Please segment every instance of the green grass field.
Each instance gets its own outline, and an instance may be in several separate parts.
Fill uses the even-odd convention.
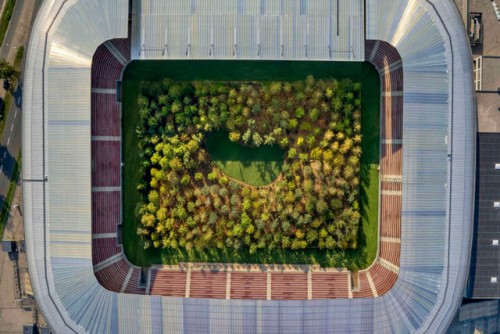
[[[262,146],[258,148],[240,145],[229,140],[227,132],[221,131],[210,134],[207,139],[206,148],[211,158],[212,163],[223,171],[227,175],[232,178],[253,186],[262,186],[272,183],[278,176],[281,173],[283,161],[283,153],[278,146]]]
[[[329,62],[289,62],[255,61],[136,61],[130,64],[125,71],[123,85],[123,158],[124,162],[123,179],[123,241],[125,254],[132,263],[141,266],[148,266],[152,264],[175,264],[179,262],[214,262],[316,264],[332,267],[345,267],[351,270],[367,268],[375,259],[378,240],[378,179],[380,116],[380,80],[377,72],[369,63]],[[141,162],[138,152],[135,128],[139,121],[137,100],[140,95],[140,81],[160,81],[166,77],[178,81],[210,80],[231,81],[283,81],[304,80],[308,74],[318,78],[334,78],[338,79],[349,78],[356,82],[362,82],[362,113],[363,155],[361,161],[361,207],[362,221],[357,249],[346,251],[332,251],[309,249],[299,251],[285,250],[261,250],[252,255],[245,250],[224,250],[212,249],[201,252],[180,250],[143,249],[143,243],[135,232],[139,224],[135,214],[141,196],[136,188],[141,176],[137,171]]]

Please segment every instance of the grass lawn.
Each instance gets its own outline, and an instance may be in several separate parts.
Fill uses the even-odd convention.
[[[179,262],[216,262],[318,264],[331,267],[345,267],[351,270],[363,269],[371,265],[376,255],[378,239],[378,178],[380,119],[380,80],[377,72],[369,63],[330,62],[224,61],[135,61],[128,66],[124,74],[123,91],[123,158],[124,162],[123,179],[123,239],[125,254],[131,262],[139,266],[148,266],[152,264],[175,264]],[[288,250],[261,250],[252,255],[245,250],[226,250],[210,249],[202,252],[178,250],[143,249],[143,244],[136,232],[139,222],[136,217],[135,212],[141,197],[136,188],[141,176],[137,171],[141,162],[138,152],[135,128],[139,121],[137,100],[140,92],[140,81],[159,81],[167,77],[177,81],[211,80],[232,81],[283,81],[304,80],[308,74],[318,78],[334,78],[338,79],[349,78],[356,82],[362,82],[362,113],[363,155],[361,161],[361,209],[362,219],[357,249],[345,251],[330,251],[315,249],[309,249],[297,251]],[[229,161],[236,160],[247,148],[238,147],[228,151],[226,144],[208,151],[216,162],[225,160]],[[240,161],[240,165],[227,162],[224,171],[231,176],[230,170],[237,172],[244,163]],[[255,173],[249,165],[245,173],[247,180],[256,179]],[[257,156],[262,161],[264,152],[259,152]],[[269,152],[269,157],[277,157]],[[280,170],[277,163],[275,171]]]
[[[7,0],[4,10],[0,19],[0,45],[3,43],[12,15],[16,1],[17,0]]]
[[[213,133],[209,134],[205,146],[211,158],[212,163],[222,170],[225,174],[232,178],[253,186],[262,186],[272,183],[278,176],[281,172],[283,161],[283,151],[277,146],[262,146],[258,148],[241,145],[233,142],[228,137],[228,133],[223,131]]]

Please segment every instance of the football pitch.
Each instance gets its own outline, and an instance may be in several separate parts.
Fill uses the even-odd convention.
[[[345,267],[351,270],[358,270],[368,267],[374,260],[377,252],[378,214],[378,175],[380,132],[380,80],[378,72],[368,63],[337,62],[285,62],[263,61],[133,61],[126,69],[123,80],[122,130],[123,142],[123,243],[126,256],[134,264],[140,266],[148,266],[152,264],[175,264],[181,262],[210,262],[316,264],[329,267]],[[136,189],[141,177],[138,172],[141,162],[137,145],[138,141],[136,130],[139,118],[137,101],[141,93],[140,89],[142,81],[157,82],[167,78],[177,81],[287,81],[304,80],[309,74],[318,79],[342,79],[347,78],[362,84],[361,104],[362,144],[360,195],[360,211],[362,216],[357,249],[351,250],[321,250],[313,248],[302,250],[276,249],[272,250],[260,250],[255,254],[251,254],[244,248],[237,251],[233,249],[206,249],[201,252],[181,249],[144,249],[143,242],[136,232],[140,224],[137,217],[137,209],[142,197]],[[250,168],[259,164],[268,164],[265,170],[270,172],[263,178],[253,177],[255,169],[246,170],[245,174],[252,178],[247,183],[257,180],[256,186],[262,185],[262,181],[271,181],[278,174],[281,161],[273,157],[280,156],[274,152],[257,152],[252,157]],[[215,165],[222,162],[227,154],[219,145],[214,145],[213,149],[207,148]],[[236,163],[224,170],[230,177],[232,171],[236,172],[241,171],[242,163],[238,164],[239,156],[248,156],[248,152],[236,152]],[[259,153],[263,158],[259,162]]]

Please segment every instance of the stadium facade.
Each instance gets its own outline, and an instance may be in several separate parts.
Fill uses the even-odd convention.
[[[475,122],[470,51],[461,19],[453,2],[446,0],[301,0],[291,1],[277,0],[133,1],[130,12],[128,0],[45,0],[34,25],[28,50],[24,83],[23,138],[23,203],[29,268],[36,299],[49,325],[57,333],[86,332],[252,333],[395,332],[445,332],[460,303],[468,274],[473,220],[475,157]],[[403,109],[403,147],[401,234],[401,258],[397,281],[387,293],[376,298],[311,300],[239,300],[180,298],[118,293],[104,289],[95,278],[92,260],[91,70],[93,55],[101,44],[112,39],[127,37],[131,28],[132,57],[136,59],[244,59],[364,61],[366,40],[385,41],[397,50],[402,60],[404,76]]]

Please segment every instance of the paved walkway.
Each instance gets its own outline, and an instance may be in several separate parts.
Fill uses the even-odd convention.
[[[33,323],[33,312],[24,312],[16,298],[18,298],[18,292],[16,292],[16,282],[14,268],[15,262],[11,262],[7,253],[0,252],[0,333],[23,333],[23,324]],[[5,228],[3,235],[2,240],[24,240],[24,230],[22,217],[18,208],[11,210],[9,221]],[[19,272],[25,273],[27,266],[26,257],[24,253],[20,253],[18,262]],[[22,199],[22,190],[19,185],[16,189],[13,201],[14,206],[20,204]],[[41,316],[38,317],[39,321],[44,322]]]

